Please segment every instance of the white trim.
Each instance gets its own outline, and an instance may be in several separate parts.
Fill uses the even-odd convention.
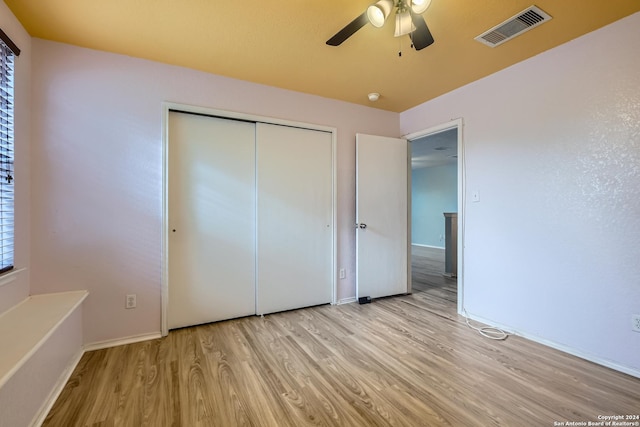
[[[344,298],[339,300],[338,299],[337,305],[340,305],[353,303],[357,301],[356,297],[355,296],[353,297]]]
[[[332,278],[332,297],[331,304],[335,305],[337,301],[337,285],[339,282],[338,256],[337,245],[338,240],[337,223],[337,196],[338,192],[337,171],[337,128],[333,128],[332,135],[332,230],[333,228],[332,242],[331,267],[333,271]]]
[[[411,243],[412,246],[428,248],[435,249],[445,250],[447,248],[443,247],[429,245],[425,245],[421,244]]]
[[[18,370],[22,368],[25,364],[45,343],[58,329],[63,322],[79,307],[88,295],[88,291],[71,291],[67,292],[54,293],[53,295],[70,294],[78,294],[79,298],[66,312],[63,316],[57,319],[55,324],[51,325],[46,334],[42,335],[38,341],[6,372],[5,371],[0,379],[0,388],[2,388],[6,383]],[[37,294],[29,297],[2,314],[6,315],[12,311],[17,309],[23,305],[28,304],[31,299],[45,297],[52,294]]]
[[[458,246],[457,297],[457,312],[462,315],[464,308],[464,243],[466,211],[465,207],[466,199],[465,194],[466,188],[465,153],[463,135],[464,122],[462,118],[458,118],[429,128],[424,130],[408,134],[404,136],[409,142],[422,137],[439,133],[448,130],[456,128],[458,141],[457,153],[458,157],[457,161],[458,171]],[[411,182],[409,182],[409,193],[411,190]]]
[[[331,269],[332,304],[336,304],[337,294],[338,272],[337,263],[337,128],[321,125],[292,121],[257,115],[170,102],[163,102],[162,107],[162,228],[161,237],[162,241],[161,278],[161,335],[165,337],[168,333],[168,301],[169,297],[168,266],[169,253],[168,240],[168,178],[169,116],[170,110],[194,113],[230,119],[244,120],[253,122],[287,126],[327,132],[332,135],[332,225],[333,229],[332,240]]]
[[[169,125],[169,114],[170,106],[167,104],[163,104],[162,123],[162,218],[161,243],[162,247],[161,260],[161,336],[168,336],[168,301],[169,297],[168,284],[168,260],[169,256],[168,233],[169,224],[168,223],[168,199],[169,171],[168,167]]]
[[[81,359],[84,354],[84,349],[79,349],[75,356],[71,360],[56,382],[53,388],[34,417],[29,426],[36,427],[41,426],[53,406],[57,400]]]
[[[153,333],[143,334],[121,338],[96,342],[84,345],[84,351],[86,352],[98,350],[122,345],[129,344],[162,338],[162,334],[157,332]]]
[[[257,190],[259,185],[258,163],[260,154],[258,151],[258,127],[256,123],[254,126],[254,138],[253,142],[254,158],[254,176],[253,189],[254,193],[253,204],[253,221],[254,227],[253,242],[254,254],[253,258],[254,276],[253,280],[254,288],[254,314],[258,315],[258,306],[260,299],[259,290],[257,285],[259,273],[259,255],[257,250],[259,243],[258,204],[259,206],[259,195]]]
[[[467,313],[468,318],[481,323],[504,330],[509,333],[560,351],[600,365],[638,378],[640,378],[640,370],[598,357],[592,354],[584,352],[578,349],[554,342],[522,331],[516,330],[506,325],[498,324],[490,320]]]
[[[426,136],[435,134],[449,130],[458,127],[458,128],[462,126],[462,117],[457,119],[452,119],[451,121],[436,125],[426,129],[408,134],[401,137],[410,141]]]
[[[406,260],[407,268],[407,286],[406,290],[407,294],[412,293],[413,286],[412,263],[412,206],[412,189],[413,184],[412,171],[413,173],[412,164],[412,157],[411,142],[405,138],[407,163],[407,192],[406,196],[407,204],[407,212],[406,216],[407,230],[406,238],[407,252]]]
[[[251,122],[256,122],[294,127],[299,127],[304,129],[317,130],[332,133],[336,131],[336,128],[322,125],[308,123],[257,115],[226,110],[221,110],[212,108],[169,102],[164,102],[162,105],[167,116],[169,110],[191,113],[201,114],[215,117],[231,119],[243,120]],[[165,130],[168,130],[168,120],[165,124]]]
[[[457,253],[457,307],[458,313],[464,312],[464,245],[466,217],[466,158],[463,134],[464,123],[462,118],[455,120],[457,129],[458,173],[458,208]]]
[[[1,275],[0,278],[0,287],[7,285],[15,281],[17,275],[22,272],[26,270],[26,268],[18,268],[20,269],[15,269],[7,272]]]

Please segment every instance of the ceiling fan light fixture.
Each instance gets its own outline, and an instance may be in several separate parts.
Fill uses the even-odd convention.
[[[413,12],[417,14],[421,14],[425,12],[429,7],[431,3],[431,0],[411,0],[411,8]]]
[[[416,30],[416,28],[412,21],[411,14],[408,10],[404,10],[406,11],[396,13],[396,21],[394,37],[399,37],[410,33]]]
[[[392,9],[393,5],[393,0],[379,0],[378,2],[372,5],[367,8],[367,17],[370,23],[375,27],[379,28],[383,26]]]
[[[434,43],[433,37],[422,15],[415,12],[414,10],[426,10],[429,6],[432,0],[378,0],[328,40],[325,43],[330,46],[339,46],[362,28],[369,24],[378,28],[382,27],[390,14],[394,11],[395,19],[395,37],[399,37],[405,35],[410,34],[411,42],[411,47],[417,51],[421,50]],[[401,57],[401,49],[399,54]]]

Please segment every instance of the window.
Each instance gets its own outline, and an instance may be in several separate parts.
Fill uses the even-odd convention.
[[[16,45],[0,29],[0,273],[13,269],[14,259],[14,110],[13,96],[14,78],[14,59],[20,52]]]

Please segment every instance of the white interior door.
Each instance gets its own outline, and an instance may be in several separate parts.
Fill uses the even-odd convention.
[[[168,266],[169,282],[168,327],[175,328],[255,314],[255,124],[245,122],[174,112],[169,115],[168,191],[169,241]]]
[[[326,132],[268,124],[258,123],[256,132],[257,158],[257,297],[256,314],[263,314],[332,302],[332,135]]]
[[[408,184],[408,146],[406,140],[360,134],[356,135],[356,221],[358,225],[356,241],[357,251],[356,293],[358,298],[368,296],[374,298],[404,293],[408,292],[408,204],[407,200]]]

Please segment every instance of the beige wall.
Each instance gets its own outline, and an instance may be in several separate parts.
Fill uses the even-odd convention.
[[[33,90],[32,259],[32,290],[37,293],[74,289],[89,289],[90,295],[85,303],[85,341],[91,343],[160,331],[162,166],[161,162],[162,102],[167,101],[335,127],[337,131],[338,268],[347,268],[347,279],[338,281],[338,300],[354,296],[355,238],[353,224],[355,220],[355,132],[362,132],[390,136],[399,135],[399,114],[328,99],[240,81],[168,65],[41,40],[33,39]],[[137,310],[124,310],[125,294],[137,293]]]
[[[640,376],[640,334],[631,330],[631,315],[640,313],[640,197],[640,40],[640,12],[401,114],[401,132],[409,133],[459,117],[463,119],[464,160],[466,191],[465,203],[464,308],[475,317],[592,360]],[[471,202],[473,192],[480,193],[480,202]]]

